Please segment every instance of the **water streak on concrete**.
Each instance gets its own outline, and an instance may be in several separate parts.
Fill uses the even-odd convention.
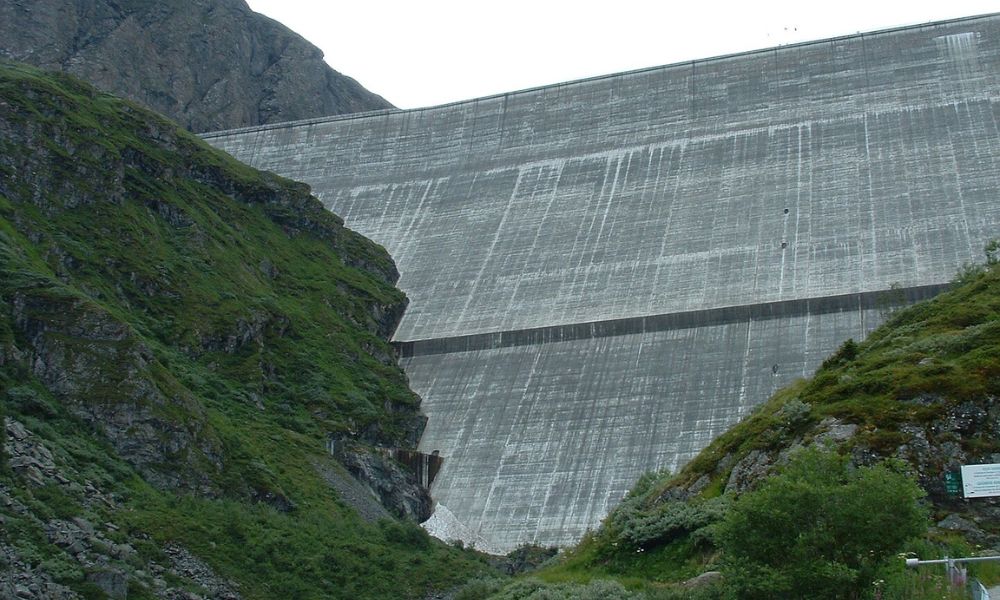
[[[398,263],[411,304],[395,335],[412,386],[422,395],[429,420],[420,451],[440,450],[445,462],[431,490],[442,509],[441,536],[452,532],[492,549],[508,550],[522,542],[568,543],[596,525],[643,470],[678,467],[781,385],[810,372],[847,337],[862,338],[889,310],[879,298],[916,299],[940,289],[963,263],[982,260],[982,246],[1000,232],[1000,17],[993,15],[795,45],[561,84],[424,109],[383,112],[208,134],[207,140],[248,163],[304,182],[351,227],[385,245]]]

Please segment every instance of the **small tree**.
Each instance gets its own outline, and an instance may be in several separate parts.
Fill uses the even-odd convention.
[[[895,311],[902,307],[906,304],[906,296],[902,285],[899,281],[895,281],[890,284],[889,289],[881,292],[876,295],[876,305],[880,318],[884,321],[889,319]]]
[[[1000,261],[1000,239],[993,239],[984,246],[984,252],[986,259],[986,265],[991,266],[998,264]]]
[[[901,550],[907,540],[926,531],[928,515],[918,501],[924,494],[912,479],[901,472],[898,464],[883,464],[872,467],[852,468],[844,457],[813,448],[799,451],[779,474],[769,479],[756,491],[745,494],[735,502],[720,529],[720,542],[724,555],[723,567],[727,580],[741,598],[859,598],[870,588],[880,566]]]

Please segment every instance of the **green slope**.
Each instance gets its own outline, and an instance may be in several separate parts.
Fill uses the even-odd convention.
[[[223,598],[182,563],[190,552],[246,598],[303,597],[383,598],[423,597],[427,590],[446,587],[483,568],[480,563],[428,537],[411,522],[362,520],[331,486],[352,484],[344,468],[325,451],[329,438],[368,461],[381,461],[371,447],[413,447],[422,426],[418,398],[410,391],[386,341],[405,305],[392,261],[382,248],[343,227],[302,185],[245,167],[156,115],[69,78],[0,63],[0,396],[8,421],[7,459],[0,482],[0,559],[11,572],[31,572],[40,582],[95,598],[129,589],[129,597],[143,597],[183,588]],[[73,546],[74,517],[84,521],[83,553]],[[378,466],[398,470],[389,460]]]
[[[801,447],[825,448],[845,458],[852,467],[871,467],[893,458],[920,487],[933,525],[926,539],[909,543],[926,558],[1000,549],[1000,516],[992,500],[963,500],[947,493],[944,474],[965,465],[1000,461],[1000,270],[994,243],[987,247],[987,265],[966,267],[949,291],[932,300],[889,315],[886,323],[859,344],[850,339],[811,376],[782,390],[707,447],[678,473],[647,473],[598,529],[534,577],[549,583],[521,582],[521,592],[509,585],[496,598],[531,598],[533,586],[559,598],[585,593],[587,581],[613,579],[632,588],[637,598],[718,598],[725,590],[713,587],[701,591],[676,585],[707,570],[725,568],[727,558],[717,533],[738,499],[764,486]],[[938,572],[903,573],[901,560],[882,564],[883,598],[949,597]],[[977,571],[989,581],[998,581],[998,570],[984,562]],[[780,500],[779,492],[772,485],[767,492]],[[561,597],[561,588],[578,590]],[[502,583],[483,589],[500,590]],[[784,485],[793,490],[798,482]]]

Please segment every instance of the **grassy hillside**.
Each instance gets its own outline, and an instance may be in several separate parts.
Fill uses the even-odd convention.
[[[405,297],[393,285],[397,271],[383,248],[344,228],[302,185],[245,167],[156,115],[69,78],[11,64],[0,64],[0,397],[7,420],[4,464],[0,484],[0,596],[35,583],[37,597],[154,597],[189,591],[212,597],[353,598],[423,597],[428,590],[448,587],[484,567],[479,562],[426,536],[414,523],[394,520],[370,498],[374,490],[397,514],[418,514],[427,496],[375,447],[413,447],[422,427],[418,398],[410,391],[386,341],[405,307]],[[326,449],[330,439],[351,467],[370,479],[357,483]]]
[[[778,505],[801,506],[810,488],[823,489],[830,498],[857,473],[871,481],[886,481],[901,473],[921,487],[914,491],[899,483],[903,498],[926,495],[910,518],[920,520],[920,510],[929,513],[930,533],[904,546],[926,559],[1000,549],[1000,514],[993,499],[966,501],[946,494],[944,476],[964,464],[1000,462],[1000,284],[1000,267],[988,246],[986,266],[965,268],[950,291],[933,300],[896,312],[863,342],[848,341],[823,363],[812,378],[799,381],[782,390],[707,447],[678,473],[648,473],[596,531],[517,589],[503,582],[477,582],[483,598],[583,597],[604,578],[626,585],[620,597],[673,598],[716,598],[732,591],[713,583],[704,588],[678,586],[680,582],[712,570],[733,566],[719,532],[747,520],[731,518],[736,505],[742,510],[769,497]],[[900,598],[950,597],[939,571],[903,572],[902,561],[892,555],[877,564],[864,566],[877,584],[859,597]],[[801,447],[824,448],[846,461],[846,475],[832,475],[835,484],[811,482],[804,488],[787,472],[778,486],[772,484]],[[975,570],[989,581],[997,580],[997,568],[984,563]],[[849,522],[865,522],[873,508],[855,508],[859,514],[846,513]],[[786,510],[786,522],[773,524],[781,530],[797,529]],[[806,522],[821,522],[831,516],[818,510]],[[843,502],[855,502],[861,494],[853,492]],[[890,514],[903,514],[904,505],[896,505]],[[856,597],[843,589],[833,597]],[[865,528],[878,533],[881,524]]]

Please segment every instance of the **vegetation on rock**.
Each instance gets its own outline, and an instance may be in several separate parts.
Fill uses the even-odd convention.
[[[393,519],[371,496],[407,516],[426,511],[426,494],[379,449],[413,446],[423,425],[415,397],[386,342],[406,302],[393,286],[396,270],[385,251],[343,227],[301,185],[242,166],[161,118],[65,76],[0,64],[0,443],[0,593],[42,598],[150,598],[194,593],[215,598],[416,598],[466,582],[457,597],[546,598],[817,597],[833,587],[841,597],[929,598],[921,580],[903,573],[895,554],[899,549],[957,554],[1000,544],[1000,521],[993,501],[963,503],[945,493],[943,475],[962,464],[1000,461],[1000,273],[995,244],[987,247],[987,265],[964,268],[952,292],[898,313],[861,343],[849,340],[810,378],[783,389],[676,473],[646,475],[597,532],[531,577],[508,583],[476,556],[431,539],[411,521]],[[329,452],[330,445],[354,455],[339,463]],[[388,477],[391,482],[351,478],[345,463],[367,478]],[[937,526],[920,538],[926,512]]]
[[[1000,463],[1000,273],[996,243],[986,246],[987,263],[963,268],[951,290],[930,301],[888,314],[887,322],[861,342],[849,340],[823,363],[812,378],[787,386],[712,443],[678,473],[646,474],[598,529],[534,575],[535,580],[547,582],[554,598],[556,587],[609,579],[624,584],[634,598],[872,597],[910,599],[951,597],[941,573],[904,571],[899,551],[917,552],[923,558],[972,554],[979,549],[1000,548],[1000,515],[992,498],[966,502],[946,493],[943,476],[965,464]],[[997,567],[982,563],[972,569],[989,582],[1000,581]],[[543,598],[547,592],[536,590],[516,598]],[[928,515],[933,526],[923,536]]]
[[[385,250],[342,226],[302,185],[245,167],[159,116],[100,92],[72,78],[0,63],[0,382],[8,469],[0,473],[0,595],[23,588],[37,597],[172,597],[188,592],[223,598],[406,598],[449,587],[487,568],[481,560],[430,538],[413,521],[397,521],[369,505],[379,481],[357,482],[327,450],[331,439],[343,442],[404,484],[393,486],[386,504],[404,503],[408,514],[426,512],[427,493],[375,447],[413,447],[423,425],[418,398],[409,389],[387,341],[406,303],[393,284],[397,271]]]

